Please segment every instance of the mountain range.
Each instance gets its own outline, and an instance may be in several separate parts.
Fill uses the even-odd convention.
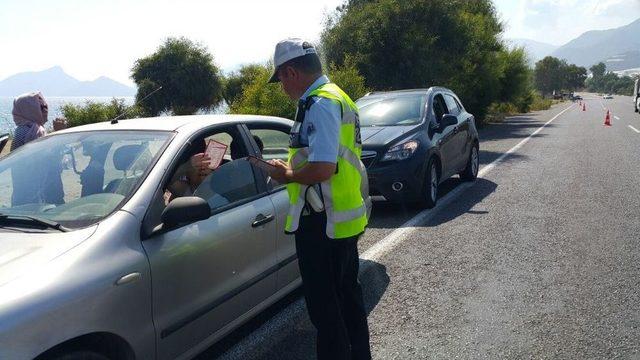
[[[605,62],[609,71],[625,70],[635,68],[640,68],[640,19],[629,24],[615,29],[589,31],[564,45],[559,47],[526,39],[511,39],[507,41],[513,45],[525,47],[533,63],[549,55],[566,60],[570,63],[588,68],[600,62]]]
[[[81,81],[69,75],[61,68],[61,67],[57,66],[41,71],[19,73],[0,81],[0,96],[7,96],[14,97],[24,93],[36,91],[40,91],[46,96],[133,96],[136,94],[136,89],[118,82],[107,77],[100,77],[92,81]]]

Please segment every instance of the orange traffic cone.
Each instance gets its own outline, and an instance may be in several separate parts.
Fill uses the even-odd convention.
[[[581,106],[583,106],[582,110],[585,111],[586,111],[586,103],[582,103],[584,104]]]
[[[605,126],[611,126],[611,118],[609,110],[608,109],[605,117],[604,127]]]

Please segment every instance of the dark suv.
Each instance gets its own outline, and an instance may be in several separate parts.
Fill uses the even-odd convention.
[[[465,180],[475,180],[479,166],[479,142],[474,116],[466,111],[458,97],[450,90],[440,87],[433,87],[428,89],[421,89],[370,93],[358,100],[363,147],[362,160],[367,168],[371,195],[380,195],[390,201],[419,203],[426,207],[433,207],[437,200],[437,191],[439,184],[457,173]]]

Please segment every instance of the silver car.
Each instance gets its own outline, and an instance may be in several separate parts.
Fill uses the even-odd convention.
[[[261,170],[244,160],[249,155],[286,159],[291,121],[272,117],[223,115],[153,118],[94,124],[60,131],[23,146],[0,160],[0,359],[189,359],[300,285],[300,281],[293,237],[283,233],[288,198],[283,186],[273,183]],[[226,150],[213,174],[195,183],[182,172],[192,155],[201,152],[211,140]],[[173,184],[185,184],[187,194],[172,194]]]

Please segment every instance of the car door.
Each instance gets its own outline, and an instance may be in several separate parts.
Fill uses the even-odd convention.
[[[267,194],[265,184],[260,183],[261,176],[245,158],[224,162],[195,189],[194,195],[206,199],[211,208],[211,218],[149,237],[143,243],[151,267],[153,296],[153,313],[157,336],[158,359],[172,359],[197,345],[256,306],[274,293],[276,285],[276,227],[273,203]],[[230,131],[233,141],[241,141],[246,149],[246,139],[238,133]],[[222,142],[225,137],[216,139]]]
[[[268,182],[270,195],[269,196],[274,206],[276,215],[277,239],[277,258],[278,266],[277,289],[279,290],[292,285],[300,281],[300,277],[296,253],[295,243],[295,239],[293,235],[284,233],[284,229],[289,203],[288,195],[284,184],[278,184],[270,180]],[[256,140],[257,151],[263,158],[268,160],[275,159],[287,160],[288,155],[289,137],[290,127],[285,125],[277,124],[248,124],[248,130],[252,138]]]
[[[452,158],[453,158],[452,164],[455,168],[454,173],[461,171],[466,165],[469,155],[468,139],[469,135],[469,121],[465,115],[467,115],[459,105],[455,98],[450,94],[444,94],[445,103],[446,103],[449,114],[456,116],[458,120],[458,125],[454,129],[453,140],[451,140],[453,152]]]
[[[439,149],[442,162],[442,179],[448,178],[455,170],[456,150],[454,140],[454,125],[443,128],[441,126],[434,136],[435,142]],[[434,116],[439,127],[443,116],[449,113],[442,93],[435,93],[432,104],[433,116]]]

